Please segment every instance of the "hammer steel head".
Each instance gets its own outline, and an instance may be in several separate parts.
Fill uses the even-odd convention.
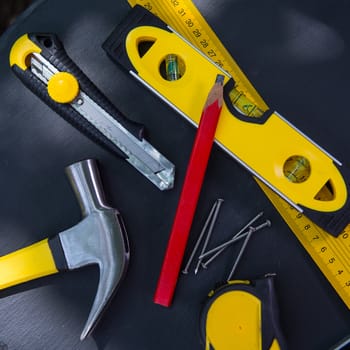
[[[95,264],[99,265],[100,276],[96,296],[87,321],[80,338],[83,341],[94,329],[108,303],[111,299],[126,271],[130,255],[127,235],[123,221],[118,211],[106,204],[101,182],[96,163],[94,160],[89,159],[73,164],[65,169],[79,202],[83,215],[83,220],[75,226],[65,231],[61,232],[58,236],[64,255],[66,266],[69,270],[76,269],[86,265]]]

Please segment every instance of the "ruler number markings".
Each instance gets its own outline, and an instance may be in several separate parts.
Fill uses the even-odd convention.
[[[196,19],[187,8],[185,3],[184,5],[180,0],[168,0],[169,6],[173,9],[188,31],[192,38],[192,43],[200,46],[202,50],[216,65],[230,73],[231,67],[227,66],[224,58],[215,46],[210,40],[210,36],[205,33],[203,29],[196,20]],[[156,15],[157,15],[156,6],[152,5],[152,1],[147,1],[141,0],[144,8]],[[237,79],[236,78],[236,83],[239,83]]]
[[[170,0],[170,3],[175,7],[176,7],[180,4],[179,0]]]
[[[300,231],[308,241],[315,252],[321,259],[326,269],[328,269],[337,280],[343,289],[348,289],[346,292],[350,295],[350,274],[349,267],[345,260],[338,254],[334,254],[334,250],[332,248],[331,240],[336,240],[331,236],[329,240],[324,235],[328,234],[320,232],[316,226],[311,223],[308,223],[308,219],[301,213],[297,211],[293,207],[289,207],[290,215],[296,222],[299,227]],[[344,240],[348,240],[350,237],[348,232],[344,231],[337,239],[338,244],[334,248],[338,248],[345,245]],[[296,211],[295,215],[292,215],[292,211]],[[309,231],[312,235],[307,235]]]
[[[209,49],[205,52],[208,57],[212,59],[218,57],[217,61],[213,61],[221,68],[225,67],[224,66],[224,59],[217,54],[217,49],[210,41],[209,36],[204,33],[204,35],[202,29],[195,20],[190,12],[183,6],[177,10],[178,15],[182,17],[184,23],[188,29],[193,29],[190,34],[194,37],[194,41],[200,44],[203,49]],[[181,4],[179,0],[169,0],[169,3],[175,7],[177,7]],[[205,37],[200,40],[196,40],[203,36]]]
[[[143,7],[149,11],[152,11],[153,7],[150,2],[147,2],[143,4]]]

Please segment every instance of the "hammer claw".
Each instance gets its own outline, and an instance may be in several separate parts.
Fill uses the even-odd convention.
[[[111,300],[112,296],[117,289],[123,275],[115,273],[114,274],[110,272],[105,270],[104,272],[100,272],[100,280],[93,305],[84,328],[80,336],[80,340],[84,340],[94,329],[99,321],[101,316]]]
[[[99,283],[94,302],[87,321],[81,336],[81,341],[85,338],[93,331],[103,312],[125,274],[129,258],[129,247],[127,237],[121,217],[115,210],[111,209],[105,209],[101,212],[94,212],[90,214],[78,224],[74,227],[58,234],[64,254],[65,260],[69,270],[77,269],[86,265],[97,264],[100,272]]]

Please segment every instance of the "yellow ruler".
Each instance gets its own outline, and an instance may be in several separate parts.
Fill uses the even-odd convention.
[[[245,95],[250,102],[262,110],[266,110],[267,106],[240,68],[225,48],[193,3],[189,0],[127,0],[132,7],[137,4],[142,6],[157,16],[199,49],[213,61],[228,72],[235,80],[237,89]],[[258,180],[260,186],[276,208],[309,254],[344,302],[350,309],[350,257],[350,225],[336,238],[325,232],[302,214],[297,211]]]
[[[259,185],[273,204],[317,265],[349,309],[350,307],[350,225],[348,225],[342,233],[336,238],[323,230],[291,206],[261,182],[257,181]]]

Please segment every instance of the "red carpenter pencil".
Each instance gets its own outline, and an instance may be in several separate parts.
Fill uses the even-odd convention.
[[[169,307],[172,301],[186,246],[201,189],[211,151],[223,101],[223,85],[224,75],[218,75],[216,81],[209,94],[201,116],[184,181],[172,228],[161,270],[154,298],[154,303]]]

